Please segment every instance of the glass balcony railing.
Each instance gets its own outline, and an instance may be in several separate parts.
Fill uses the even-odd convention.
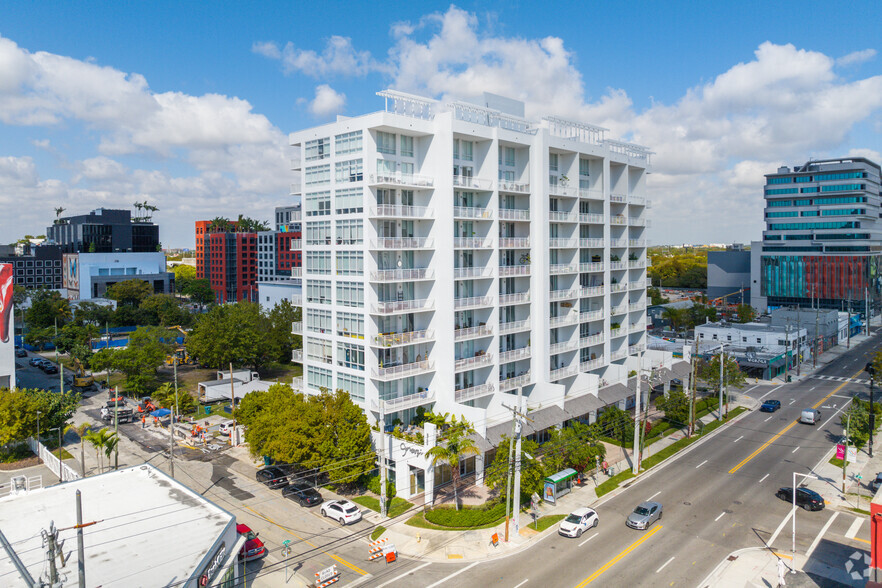
[[[499,209],[499,217],[501,220],[524,221],[530,221],[530,209]]]
[[[372,370],[372,377],[377,380],[388,381],[421,374],[430,373],[434,371],[434,362],[425,360],[391,366],[382,366],[375,370]]]
[[[455,402],[462,403],[482,397],[493,394],[495,390],[495,385],[491,383],[487,383],[459,390],[455,390]]]
[[[493,306],[493,296],[477,296],[479,297],[457,298],[454,299],[454,306],[455,310],[464,310],[482,307]]]
[[[394,314],[414,311],[431,310],[434,308],[434,299],[417,299],[415,300],[407,300],[380,302],[372,305],[372,313],[377,314]]]
[[[415,219],[432,218],[434,214],[433,209],[431,208],[417,206],[397,205],[383,204],[371,209],[370,216],[374,218],[410,218]]]
[[[458,218],[486,220],[492,220],[493,216],[493,211],[490,209],[478,207],[462,206],[454,206],[454,218]]]
[[[492,268],[489,266],[485,266],[481,267],[462,267],[454,269],[454,279],[463,279],[486,278],[492,277]]]
[[[488,325],[478,325],[480,326],[461,328],[455,329],[454,333],[455,341],[459,341],[489,336],[492,336],[493,332],[493,328]]]
[[[530,370],[526,370],[525,372],[509,378],[500,379],[499,387],[500,391],[507,391],[516,389],[516,388],[528,385],[532,382],[532,376]]]
[[[499,249],[512,248],[530,248],[530,241],[529,237],[521,237],[517,238],[509,237],[499,237]]]
[[[453,175],[453,185],[456,187],[461,187],[488,191],[493,189],[493,182],[490,180],[477,178],[471,176]]]
[[[523,292],[519,293],[503,294],[499,296],[499,302],[500,306],[527,303],[531,301],[530,292]]]
[[[470,369],[487,366],[493,364],[493,356],[489,353],[484,353],[472,357],[455,360],[454,368],[457,372]]]
[[[413,331],[397,333],[388,333],[378,334],[375,338],[372,346],[388,348],[425,342],[434,340],[434,332],[431,330],[421,330],[417,331]]]
[[[383,270],[371,271],[369,277],[371,282],[387,282],[410,281],[429,280],[434,279],[434,270],[427,268],[414,268],[410,269],[405,269]]]
[[[421,188],[430,188],[434,186],[434,178],[426,176],[410,174],[393,173],[389,174],[370,174],[368,182],[371,186],[385,186],[383,185]]]
[[[500,323],[500,334],[506,334],[530,330],[530,319],[524,319],[524,320],[504,322],[505,323]]]
[[[433,239],[420,237],[389,237],[387,238],[381,238],[371,241],[371,249],[376,250],[395,250],[418,249],[429,249],[433,247]]]

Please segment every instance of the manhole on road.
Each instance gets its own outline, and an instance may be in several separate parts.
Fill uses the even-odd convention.
[[[744,504],[740,501],[734,501],[733,504],[737,505],[741,505]]]
[[[723,513],[724,512],[726,514],[732,514],[733,512],[732,510],[728,509],[724,509]]]
[[[691,506],[692,505],[691,502],[685,501],[682,503],[687,506]]]

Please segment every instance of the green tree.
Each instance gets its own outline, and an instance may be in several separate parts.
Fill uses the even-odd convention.
[[[737,317],[739,323],[748,323],[753,321],[756,317],[756,312],[753,307],[748,304],[742,304],[737,307]]]
[[[118,440],[116,434],[110,431],[106,427],[99,430],[90,430],[84,435],[84,439],[89,442],[95,450],[97,458],[99,462],[99,472],[103,472],[104,468],[104,457],[110,458],[111,453],[117,448]]]
[[[141,303],[139,307],[147,323],[152,325],[171,326],[175,325],[188,326],[192,320],[192,316],[186,309],[182,308],[179,302],[172,296],[165,294],[153,294],[144,299]]]
[[[666,320],[671,324],[671,328],[675,331],[679,331],[686,325],[688,318],[687,310],[678,308],[666,307],[662,313],[662,318]]]
[[[91,340],[98,337],[99,333],[98,328],[93,325],[79,325],[74,322],[70,322],[59,329],[58,336],[54,338],[54,343],[60,353],[67,353],[73,348],[77,346],[90,346]]]
[[[39,412],[40,427],[43,432],[56,427],[63,427],[73,414],[79,403],[80,395],[68,393],[63,395],[45,390],[18,388],[14,389],[2,388],[0,392],[0,446],[25,440],[28,436],[36,436],[38,413]]]
[[[270,338],[271,324],[270,320],[262,314],[258,304],[245,301],[241,301],[236,303],[216,306],[198,318],[187,338],[188,351],[197,357],[202,365],[224,370],[231,363],[236,366],[248,366],[257,371],[278,356],[278,348],[274,346]]]
[[[597,424],[600,429],[608,437],[620,442],[624,446],[633,442],[634,436],[634,422],[627,412],[614,405],[604,408],[597,418]]]
[[[175,290],[179,293],[184,293],[191,282],[196,279],[197,273],[195,267],[181,263],[172,267],[172,270],[175,276]]]
[[[30,329],[36,329],[56,326],[56,321],[59,328],[72,316],[69,302],[57,292],[44,289],[31,290],[31,305],[26,312],[26,323]]]
[[[142,327],[130,334],[127,347],[116,351],[112,355],[112,368],[124,374],[126,378],[125,385],[127,392],[136,396],[145,395],[154,389],[156,384],[156,372],[159,367],[164,364],[165,358],[172,348],[162,339],[173,337],[169,332],[156,327]]]
[[[31,328],[26,334],[24,338],[25,343],[39,350],[44,349],[46,345],[54,339],[54,327],[46,327],[42,328]]]
[[[746,383],[744,372],[741,371],[737,361],[729,355],[726,355],[723,365],[722,383],[720,376],[720,355],[719,353],[708,360],[700,359],[696,368],[696,374],[699,379],[714,387],[719,394],[721,383],[724,389],[733,388],[742,388]],[[729,402],[725,398],[723,402]]]
[[[659,288],[648,287],[647,293],[650,298],[650,305],[660,305],[669,302],[669,299],[663,297]]]
[[[109,324],[113,322],[114,310],[109,306],[89,301],[81,301],[78,305],[73,314],[73,322],[80,326],[93,325],[102,330]]]
[[[333,395],[325,391],[317,398],[323,410],[323,415],[325,441],[320,445],[322,465],[338,464],[328,470],[329,482],[337,484],[352,485],[360,478],[374,468],[374,461],[370,459],[357,459],[358,456],[373,455],[371,440],[371,430],[363,410],[354,403],[348,393],[338,389]]]
[[[214,291],[211,287],[209,280],[205,279],[193,279],[182,292],[182,293],[190,298],[190,300],[203,306],[210,304],[216,301],[216,296]]]
[[[270,323],[268,337],[268,342],[271,346],[270,354],[277,363],[288,363],[291,359],[291,350],[302,346],[301,336],[292,334],[292,323],[301,321],[301,311],[299,307],[295,307],[287,300],[282,300],[273,307],[267,315]]]
[[[573,468],[580,472],[585,471],[594,467],[598,458],[602,460],[605,455],[605,446],[599,442],[599,431],[597,425],[588,425],[574,420],[569,426],[559,429],[552,429],[550,440],[543,447],[543,454],[542,461],[547,472],[554,473],[566,468]]]
[[[542,494],[543,481],[546,476],[546,468],[537,458],[539,450],[538,444],[533,440],[522,437],[521,476],[520,493],[520,505],[529,502],[533,493]],[[504,493],[506,488],[506,477],[510,470],[508,461],[511,441],[505,434],[499,442],[491,467],[487,471],[485,480],[488,485],[499,493]],[[512,471],[515,465],[511,463]]]
[[[173,383],[168,382],[161,385],[157,390],[153,392],[152,397],[159,405],[170,409],[180,414],[185,414],[190,413],[196,410],[197,405],[192,395],[184,389],[179,388],[176,395]]]
[[[454,508],[459,509],[458,497],[459,473],[461,459],[481,453],[471,436],[475,431],[467,421],[463,420],[458,423],[454,421],[439,437],[438,444],[427,451],[426,456],[430,458],[433,466],[443,462],[450,467],[454,493]]]
[[[689,416],[689,399],[682,390],[671,390],[667,396],[659,397],[656,401],[656,408],[664,412],[666,420],[672,425],[679,428],[688,422]]]
[[[106,297],[116,301],[120,304],[138,307],[144,299],[153,294],[153,289],[149,283],[143,280],[135,278],[118,282],[109,287],[106,292]]]

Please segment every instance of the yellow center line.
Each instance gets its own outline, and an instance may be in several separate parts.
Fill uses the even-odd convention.
[[[663,528],[662,524],[657,526],[648,531],[640,538],[594,573],[585,580],[579,584],[578,584],[576,588],[583,588],[599,577],[620,560],[631,552]]]
[[[783,435],[800,421],[798,419],[793,421],[734,467],[728,471],[729,474],[734,474],[741,468]],[[811,407],[815,410],[844,387],[851,382],[843,382],[829,394],[816,403]],[[854,378],[862,373],[864,370],[861,369],[849,378]]]
[[[362,575],[368,575],[368,573],[360,568],[335,555],[328,552],[302,537],[298,535],[291,529],[271,519],[267,516],[259,512],[248,506],[245,506],[245,508],[264,520],[286,531],[296,538],[310,546],[320,551],[324,554],[356,572]]]
[[[868,544],[871,544],[871,541],[856,537],[855,537],[851,539],[861,542]]]

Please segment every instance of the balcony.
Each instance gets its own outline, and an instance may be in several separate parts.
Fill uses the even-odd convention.
[[[637,344],[635,345],[631,345],[628,350],[629,354],[636,354],[645,351],[645,345],[641,344]]]
[[[456,360],[454,367],[456,372],[488,366],[493,363],[493,356],[489,353],[482,353],[473,357],[465,358]]]
[[[292,239],[290,242],[290,251],[295,251],[302,250],[302,240],[300,239]]]
[[[628,240],[626,239],[611,239],[610,242],[610,246],[620,248],[629,246],[628,245]]]
[[[615,225],[624,225],[628,224],[628,218],[622,215],[613,215],[610,220],[610,224]]]
[[[298,335],[302,335],[302,321],[298,321],[296,322],[292,322],[292,334]]]
[[[465,310],[483,307],[492,306],[493,304],[493,296],[477,296],[479,297],[457,298],[454,301],[454,306],[455,310]]]
[[[515,193],[530,193],[530,184],[528,183],[518,182],[499,180],[498,187],[500,192]]]
[[[611,353],[610,358],[611,361],[614,361],[626,358],[628,354],[627,348],[622,350],[619,350]]]
[[[499,355],[499,363],[501,364],[531,358],[531,349],[529,345],[521,348],[502,352]]]
[[[488,191],[493,189],[493,183],[491,180],[475,178],[476,177],[457,175],[453,175],[453,183],[454,187],[460,187],[473,189],[477,190]]]
[[[615,338],[622,337],[628,335],[627,330],[620,327],[610,328],[610,334],[611,338]]]
[[[646,226],[647,221],[645,219],[636,217],[631,217],[629,218],[629,222],[628,224],[632,226]]]
[[[603,357],[595,358],[595,359],[580,363],[580,371],[588,371],[599,368],[603,366]]]
[[[499,216],[500,220],[525,221],[530,221],[530,209],[509,209],[503,208],[499,210]]]
[[[646,329],[646,324],[642,322],[632,323],[629,327],[629,333],[635,333],[644,332]]]
[[[560,326],[577,324],[579,321],[579,312],[571,312],[567,314],[562,316],[552,317],[549,322],[550,327],[558,327]]]
[[[370,272],[369,277],[371,282],[388,282],[411,281],[430,280],[434,279],[434,270],[426,268],[414,268],[412,269],[378,270]]]
[[[596,333],[579,339],[579,346],[581,347],[594,345],[598,344],[603,343],[605,339],[603,333]]]
[[[579,296],[582,297],[600,296],[604,294],[604,286],[599,286],[581,287],[579,290]]]
[[[388,333],[378,334],[371,346],[374,347],[388,348],[430,341],[434,340],[434,332],[431,330],[422,330],[418,331],[414,331],[398,333]]]
[[[484,266],[482,267],[462,267],[454,269],[454,279],[460,279],[487,278],[492,277],[492,268],[488,266]]]
[[[506,334],[530,330],[530,318],[518,321],[512,321],[500,323],[499,329],[501,335]]]
[[[596,320],[600,320],[604,318],[604,314],[603,310],[592,310],[580,312],[579,317],[579,322],[588,322]]]
[[[454,249],[486,249],[494,247],[492,238],[480,237],[454,237]]]
[[[580,270],[578,264],[553,264],[549,266],[549,275],[555,275],[576,273]]]
[[[623,270],[627,268],[626,262],[622,261],[611,261],[610,264],[610,269],[613,270]]]
[[[435,402],[435,394],[431,391],[423,391],[417,393],[389,399],[383,399],[384,410],[390,412],[395,412],[433,403]]]
[[[630,247],[645,247],[646,245],[646,240],[644,239],[629,239],[628,243]]]
[[[292,295],[290,299],[292,306],[301,307],[303,306],[303,300],[302,296],[298,295]]]
[[[292,381],[291,385],[294,392],[302,393],[305,389],[303,383],[303,376],[292,377]]]
[[[530,292],[523,292],[519,293],[503,294],[499,296],[499,306],[527,303],[530,302]]]
[[[292,267],[291,270],[291,277],[294,278],[301,278],[303,273],[302,268],[303,267]]]
[[[579,223],[579,214],[576,212],[550,211],[548,218],[550,222],[556,222]]]
[[[293,196],[298,196],[303,192],[299,183],[291,183],[290,185],[289,194]]]
[[[610,202],[617,203],[627,203],[627,197],[625,194],[615,193],[611,193],[610,196]]]
[[[425,360],[415,362],[385,367],[381,367],[372,371],[372,378],[378,380],[385,381],[389,381],[406,377],[417,375],[430,373],[434,371],[434,362]]]
[[[599,272],[603,271],[604,267],[603,262],[591,262],[589,263],[581,263],[579,266],[579,272]]]
[[[508,249],[526,248],[530,248],[530,241],[529,237],[522,237],[518,238],[510,237],[499,237],[499,248],[501,249],[510,248]]]
[[[549,346],[549,353],[552,355],[572,351],[578,348],[579,344],[578,341],[572,340],[574,341],[566,341],[553,344]]]
[[[556,184],[549,184],[548,189],[548,193],[551,195],[575,198],[578,197],[579,193],[578,188],[558,183]]]
[[[395,314],[415,311],[430,310],[434,309],[434,299],[418,299],[416,300],[408,300],[381,302],[372,305],[372,314]]]
[[[569,239],[563,238],[552,238],[548,240],[549,248],[578,248],[578,239],[573,238]]]
[[[478,207],[462,206],[454,206],[454,218],[463,219],[461,218],[470,219],[478,219],[491,220],[493,217],[493,211],[490,209]]]
[[[648,287],[652,287],[652,281],[651,277],[647,277],[646,280],[646,286]]]
[[[584,238],[579,240],[579,246],[582,248],[602,248],[604,245],[602,238]]]
[[[530,370],[527,371],[517,376],[505,379],[500,379],[499,388],[502,392],[514,389],[528,385],[532,382],[532,376]]]
[[[631,269],[642,269],[644,268],[646,264],[645,260],[629,260],[628,263],[628,267]]]
[[[646,309],[646,307],[645,302],[639,302],[635,303],[629,303],[628,307],[630,312],[631,311],[641,311]]]
[[[397,250],[420,249],[431,249],[433,246],[433,239],[429,238],[415,237],[400,237],[394,238],[391,237],[387,238],[380,238],[371,242],[371,250]]]
[[[459,328],[454,331],[455,341],[460,341],[484,337],[492,336],[493,332],[492,326],[484,325],[473,327]]]
[[[549,375],[549,381],[555,381],[560,380],[565,378],[573,376],[579,373],[579,367],[578,363],[573,365],[564,367],[557,369],[550,370]]]
[[[628,311],[628,306],[625,304],[621,304],[611,308],[611,315],[617,315],[626,314]]]
[[[396,173],[394,174],[369,174],[368,184],[375,187],[382,187],[386,186],[395,187],[432,188],[434,185],[434,178],[426,176]]]
[[[491,383],[487,383],[455,391],[455,402],[462,403],[482,397],[493,394],[495,390],[495,385]]]
[[[649,286],[650,284],[641,280],[632,280],[629,284],[630,290],[641,290]]]
[[[598,200],[602,201],[604,198],[603,192],[600,190],[596,190],[583,188],[579,188],[579,197],[583,199]]]
[[[574,299],[578,296],[578,289],[576,288],[571,289],[553,290],[549,292],[549,301],[556,301]]]
[[[403,218],[416,219],[431,218],[435,215],[433,209],[425,207],[398,205],[392,205],[384,204],[371,209],[370,214],[371,218]]]
[[[303,361],[303,350],[301,349],[293,349],[292,352],[292,361],[300,363],[304,362]]]
[[[530,264],[521,264],[515,265],[499,266],[499,277],[518,276],[525,276],[530,275]]]
[[[617,283],[611,284],[610,289],[611,292],[614,293],[624,292],[628,290],[629,286],[630,285],[626,282],[622,283]]]
[[[580,223],[591,224],[603,224],[604,220],[604,215],[596,213],[581,213],[579,216]]]
[[[646,203],[646,199],[644,197],[632,195],[628,197],[629,203],[629,204],[634,205],[643,205]]]

